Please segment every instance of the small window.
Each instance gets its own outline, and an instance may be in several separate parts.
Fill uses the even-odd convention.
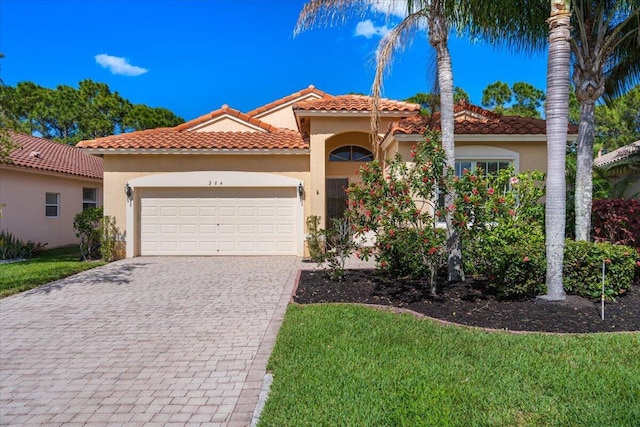
[[[89,208],[96,208],[97,206],[97,189],[93,188],[83,188],[83,210],[85,210]]]
[[[367,162],[373,160],[373,156],[372,152],[362,147],[356,146],[343,146],[332,151],[329,156],[329,161],[334,162],[344,162],[348,161],[361,162]]]
[[[512,165],[512,161],[484,160],[457,160],[455,170],[456,176],[462,176],[463,172],[465,169],[469,171],[476,168],[483,171],[485,175],[491,174],[495,174],[501,170],[507,169]]]
[[[45,208],[45,217],[59,217],[59,193],[46,193]]]

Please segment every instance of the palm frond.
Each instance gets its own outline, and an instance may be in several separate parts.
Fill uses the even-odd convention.
[[[359,14],[363,15],[369,8],[371,3],[364,0],[310,0],[303,6],[294,29],[294,37],[302,32],[317,26],[330,26],[343,24],[350,17],[356,16]]]
[[[376,55],[376,70],[374,79],[371,90],[373,100],[371,126],[372,136],[375,140],[377,138],[379,124],[379,101],[381,97],[384,76],[389,70],[393,57],[394,53],[400,51],[408,46],[411,37],[425,19],[427,12],[425,8],[408,15],[402,22],[395,27],[380,41]],[[373,142],[377,145],[377,140]]]

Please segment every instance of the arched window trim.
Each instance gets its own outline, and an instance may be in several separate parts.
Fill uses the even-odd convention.
[[[367,148],[356,145],[344,145],[334,149],[329,155],[329,162],[367,162],[373,160],[373,153],[369,150]],[[361,152],[358,153],[354,152],[354,148]],[[341,156],[337,155],[339,151],[343,155]],[[345,149],[349,149],[347,154]]]

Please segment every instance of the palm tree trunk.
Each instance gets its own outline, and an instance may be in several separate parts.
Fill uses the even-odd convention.
[[[577,161],[575,191],[575,232],[577,241],[589,241],[591,228],[592,193],[593,183],[592,175],[593,155],[593,149],[595,133],[595,104],[593,100],[588,99],[581,102],[581,108],[579,128],[579,134],[577,144]]]
[[[455,170],[453,91],[453,76],[451,58],[448,46],[448,26],[444,9],[444,2],[440,0],[432,0],[428,18],[429,22],[429,43],[435,48],[437,55],[437,63],[438,81],[440,92],[441,137],[446,156],[446,169]],[[452,213],[448,212],[446,216],[449,255],[448,262],[448,281],[459,281],[464,280],[464,274],[462,266],[462,255],[461,244],[458,233],[454,229],[452,223]],[[454,199],[453,189],[448,189],[445,195],[445,206],[450,206]]]
[[[551,301],[566,300],[563,284],[563,268],[565,229],[566,195],[565,168],[566,142],[567,138],[570,60],[570,21],[569,0],[551,0],[551,15],[549,19],[549,47],[547,77],[547,104],[546,119],[548,162],[546,206],[546,253],[547,271],[546,278],[547,294],[541,298]]]

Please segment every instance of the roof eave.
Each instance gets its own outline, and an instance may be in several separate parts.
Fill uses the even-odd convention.
[[[294,113],[298,116],[311,117],[315,116],[330,117],[364,117],[371,116],[371,111],[336,110],[308,110],[294,109]],[[417,111],[380,111],[380,117],[398,117],[402,118],[414,115],[418,113]]]
[[[528,142],[547,141],[546,134],[454,134],[455,141],[465,142],[476,141],[503,141]],[[396,133],[391,136],[399,141],[420,141],[424,136],[416,133],[410,134],[400,133]],[[577,135],[571,134],[567,134],[567,142],[572,142],[577,139]],[[390,139],[388,135],[385,140]]]
[[[74,179],[86,181],[103,182],[103,177],[97,177],[88,175],[73,173],[56,171],[29,166],[20,165],[18,164],[0,163],[0,169],[16,170],[17,171],[24,172],[35,173],[39,175],[54,176],[60,178]]]
[[[280,149],[266,148],[222,148],[218,149],[212,148],[207,149],[191,148],[169,148],[165,149],[145,148],[83,148],[87,153],[95,155],[129,155],[154,154],[158,155],[169,154],[190,155],[213,154],[250,155],[280,154],[293,155],[306,155],[310,152],[309,148]]]

